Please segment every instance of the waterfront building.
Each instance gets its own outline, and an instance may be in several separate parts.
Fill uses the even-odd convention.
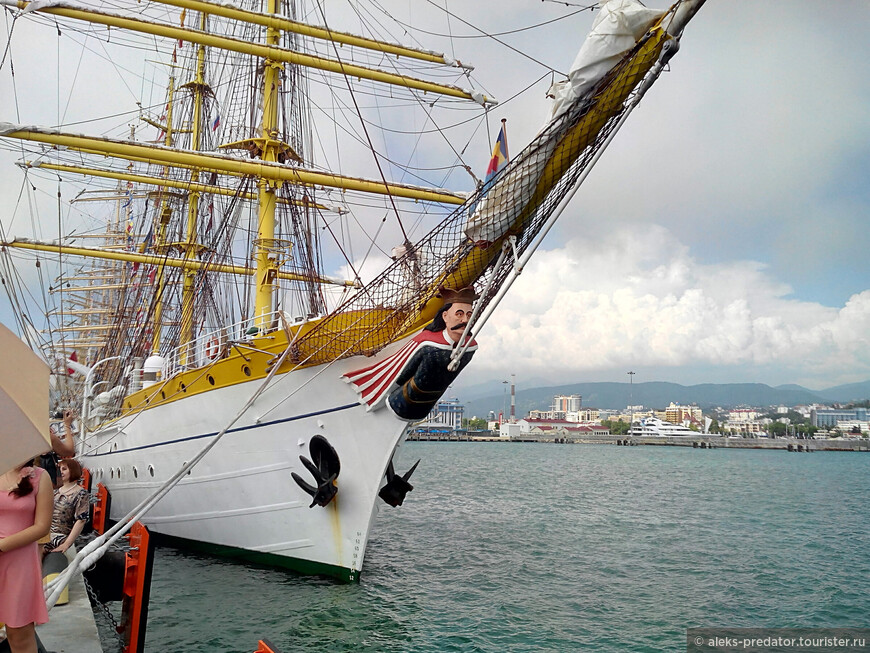
[[[464,413],[464,405],[460,403],[459,398],[452,398],[448,399],[443,399],[437,403],[435,407],[429,414],[427,418],[414,427],[413,432],[420,433],[449,433],[462,429],[462,421]]]
[[[868,409],[864,407],[858,407],[849,409],[817,408],[814,407],[811,411],[810,419],[813,426],[825,428],[838,426],[838,423],[842,421],[868,421]]]
[[[576,438],[584,435],[603,436],[610,435],[610,430],[600,424],[583,424],[581,425],[566,427],[566,430],[570,439],[572,437]]]
[[[673,424],[681,424],[687,421],[701,422],[703,418],[702,412],[700,408],[696,406],[683,406],[677,403],[671,402],[667,409],[663,412],[665,413],[664,420]]]
[[[521,434],[529,434],[535,429],[544,429],[563,428],[574,424],[564,419],[545,419],[528,417],[523,419],[517,420]]]
[[[758,435],[764,432],[763,425],[759,422],[752,420],[736,420],[730,419],[724,423],[723,428],[727,431],[731,431],[736,433]]]
[[[569,425],[563,424],[549,424],[545,423],[532,425],[528,430],[513,436],[515,439],[544,441],[549,440],[563,440],[567,442],[573,442],[591,436],[606,436],[610,434],[609,429],[598,424],[586,424],[582,425],[574,424]]]
[[[859,434],[865,434],[870,433],[870,422],[857,420],[851,421],[840,420],[837,426],[844,437],[850,436],[854,437]]]
[[[522,436],[521,427],[519,422],[502,422],[499,431],[499,437],[507,439],[517,439]]]
[[[460,403],[459,398],[452,398],[448,399],[443,399],[437,403],[435,408],[429,416],[429,420],[450,426],[452,430],[458,430],[462,428],[462,421],[464,413],[464,405]]]
[[[591,422],[598,422],[600,418],[599,415],[599,410],[594,408],[582,408],[576,411],[570,411],[565,413],[565,419],[570,422],[576,423]]]

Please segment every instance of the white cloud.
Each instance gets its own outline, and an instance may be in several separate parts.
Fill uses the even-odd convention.
[[[780,365],[784,378],[768,379],[772,383],[798,382],[798,378],[785,376],[800,368],[800,380],[827,385],[870,377],[870,290],[854,295],[840,310],[790,298],[791,288],[773,278],[765,266],[751,260],[709,265],[695,259],[675,236],[658,225],[642,228],[620,229],[595,242],[573,240],[564,248],[543,252],[520,278],[480,338],[482,345],[473,365],[477,376],[497,376],[522,369],[523,377],[545,376],[557,381],[587,379],[635,367],[658,369],[661,380],[673,380],[678,368],[731,366],[734,381],[758,380],[754,372]],[[512,370],[505,370],[504,361],[511,361]]]

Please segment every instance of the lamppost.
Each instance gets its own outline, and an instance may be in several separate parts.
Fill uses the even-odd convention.
[[[630,379],[630,428],[629,433],[631,430],[631,426],[633,426],[634,407],[633,400],[633,377],[636,373],[634,371],[630,371],[626,373],[629,375]]]

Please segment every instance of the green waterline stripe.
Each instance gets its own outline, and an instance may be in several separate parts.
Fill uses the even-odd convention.
[[[346,583],[359,583],[360,572],[349,568],[301,559],[253,551],[231,546],[208,543],[157,533],[150,533],[157,545],[198,552],[219,557],[242,560],[259,566],[285,569],[303,575],[311,575],[334,579]]]

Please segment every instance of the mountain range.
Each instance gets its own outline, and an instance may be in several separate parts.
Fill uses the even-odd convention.
[[[793,384],[774,387],[759,383],[703,384],[688,386],[665,382],[624,383],[608,382],[594,382],[516,389],[516,415],[521,418],[531,410],[547,410],[556,395],[582,395],[582,406],[604,409],[623,409],[629,405],[642,405],[646,408],[663,409],[672,402],[687,405],[696,405],[704,409],[744,406],[760,407],[842,403],[870,399],[870,380],[863,382],[844,385],[816,391]],[[503,410],[508,413],[510,409],[510,398],[508,385],[495,381],[463,389],[459,398],[465,406],[465,416],[486,417],[490,411],[497,413]]]

